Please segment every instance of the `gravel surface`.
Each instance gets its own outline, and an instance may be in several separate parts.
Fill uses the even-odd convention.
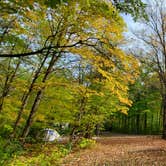
[[[87,149],[74,152],[67,156],[66,157],[63,161],[63,162],[62,166],[166,166],[166,140],[162,140],[162,139],[156,136],[127,136],[125,135],[121,136],[117,135],[119,136],[106,137],[102,137],[96,138],[97,142],[96,146],[90,149]]]

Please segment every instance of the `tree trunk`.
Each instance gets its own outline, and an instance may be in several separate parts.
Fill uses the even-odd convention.
[[[150,132],[152,135],[153,131],[153,119],[154,121],[153,112],[151,115],[151,130],[150,128],[151,132]]]
[[[41,64],[35,73],[34,77],[32,81],[28,91],[24,96],[22,102],[22,104],[18,113],[16,120],[14,124],[12,136],[14,137],[16,132],[17,127],[19,123],[24,110],[28,102],[30,95],[33,90],[33,87],[35,83],[39,76],[43,66],[44,66],[45,63],[48,57],[49,53],[48,51],[47,54],[43,60]]]
[[[127,118],[124,114],[124,127],[125,133],[128,133],[127,122]]]
[[[96,125],[95,134],[97,136],[99,136],[100,132],[100,128],[99,130],[100,126],[100,124],[98,124]],[[112,126],[111,125],[111,127],[112,127]]]
[[[45,89],[45,87],[44,87],[38,91],[33,104],[32,107],[31,111],[27,120],[21,136],[23,141],[23,143],[28,134],[31,126],[32,126],[34,116],[37,110],[38,106],[40,103],[43,93]],[[52,58],[50,62],[46,72],[42,81],[42,83],[45,83],[47,79],[50,74],[55,63],[58,59],[60,56],[60,52],[59,55],[55,56],[57,55],[52,55]]]
[[[163,96],[163,133],[162,138],[165,139],[166,139],[166,94],[164,95]]]
[[[15,77],[21,63],[21,62],[20,58],[14,70],[11,75],[7,75],[5,82],[4,88],[3,89],[2,96],[0,98],[0,114],[2,112],[3,108],[4,101],[6,96],[9,94],[11,87],[11,85]],[[10,70],[10,62],[9,65],[8,70]]]
[[[32,121],[34,116],[39,104],[40,104],[40,103],[42,96],[43,93],[41,92],[45,91],[43,89],[39,91],[38,92],[37,94],[34,102],[30,113],[28,119],[27,118],[26,124],[23,131],[22,136],[23,140],[24,142],[24,140],[28,134],[33,121]]]
[[[144,118],[144,126],[143,131],[144,129],[144,134],[148,134],[146,133],[147,131],[147,113],[145,111]]]
[[[136,134],[139,134],[140,133],[139,128],[140,130],[140,116],[141,115],[137,114],[136,119]]]

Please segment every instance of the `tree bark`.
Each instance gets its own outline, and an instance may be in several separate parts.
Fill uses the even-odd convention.
[[[136,134],[139,134],[140,133],[139,128],[140,130],[140,116],[141,115],[137,114],[136,119]]]
[[[150,128],[151,132],[150,132],[152,135],[153,131],[153,122],[154,118],[152,113],[151,115],[151,130]]]
[[[44,66],[45,63],[48,57],[49,53],[48,51],[47,54],[44,58],[40,66],[35,73],[35,74],[31,83],[28,91],[24,96],[22,102],[22,104],[18,113],[16,120],[14,124],[12,136],[14,137],[16,132],[16,130],[20,121],[21,117],[26,106],[28,102],[30,95],[33,90],[34,85],[39,76],[43,66]]]
[[[19,59],[18,63],[17,63],[15,68],[11,75],[7,75],[5,82],[4,88],[3,89],[2,96],[0,98],[0,113],[1,113],[3,109],[3,103],[4,105],[5,96],[6,98],[9,93],[11,88],[11,85],[15,77],[21,63],[21,60]],[[10,65],[10,61],[9,64],[8,69],[9,71],[11,66]]]
[[[33,104],[31,110],[30,114],[29,115],[24,128],[21,136],[22,138],[23,143],[25,140],[25,139],[29,133],[30,128],[32,125],[35,114],[40,103],[43,93],[45,89],[45,87],[44,87],[38,91]],[[48,77],[50,74],[55,63],[58,59],[60,56],[60,52],[59,55],[55,56],[57,55],[52,55],[52,58],[50,62],[46,72],[43,78],[42,83],[45,83],[48,78]]]
[[[33,118],[38,107],[38,106],[40,103],[42,97],[43,91],[43,89],[39,91],[38,92],[37,94],[34,102],[30,113],[28,119],[27,118],[26,124],[23,131],[22,135],[23,141],[25,139],[28,134],[33,121]]]
[[[166,94],[164,95],[163,96],[163,133],[162,138],[165,139],[166,139]]]
[[[144,127],[143,131],[144,129],[144,134],[148,134],[146,133],[147,131],[147,113],[145,111],[144,118]]]

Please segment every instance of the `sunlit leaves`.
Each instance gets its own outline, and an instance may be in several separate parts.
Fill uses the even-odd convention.
[[[3,41],[2,46],[2,53],[21,53],[30,52],[29,56],[32,52],[40,50],[37,54],[32,56],[21,64],[19,71],[26,71],[25,74],[28,78],[18,75],[13,84],[14,91],[9,95],[19,102],[14,103],[16,107],[10,109],[19,112],[20,100],[24,105],[21,115],[23,121],[27,120],[27,114],[36,116],[35,120],[53,124],[54,123],[68,122],[73,125],[77,125],[79,129],[85,130],[89,127],[94,129],[96,124],[101,122],[113,112],[120,111],[126,114],[129,106],[131,106],[131,102],[128,98],[128,85],[134,81],[138,73],[138,67],[137,62],[131,55],[127,55],[121,50],[119,46],[123,41],[123,33],[126,29],[125,23],[111,2],[95,0],[96,1],[89,0],[85,1],[81,0],[77,1],[76,0],[65,2],[52,1],[44,3],[32,0],[28,6],[24,5],[20,9],[21,11],[15,15],[16,19],[12,24],[13,25],[9,32],[2,37]],[[11,19],[13,16],[8,13],[2,19]],[[26,95],[28,96],[26,102],[23,102]],[[73,57],[78,60],[72,63]],[[31,112],[31,107],[36,109]],[[14,49],[12,46],[13,42],[15,45]],[[42,94],[39,98],[37,94]],[[92,123],[89,124],[90,118]],[[32,74],[27,74],[29,72]]]

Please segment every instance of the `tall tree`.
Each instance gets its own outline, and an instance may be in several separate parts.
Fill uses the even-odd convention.
[[[12,63],[12,59],[10,59],[12,58],[8,59],[8,66],[6,70],[6,75],[3,77],[5,78],[3,86],[2,87],[1,86],[2,90],[0,98],[0,113],[2,112],[3,108],[4,101],[5,99],[9,94],[12,88],[12,84],[14,80],[17,75],[17,73],[21,64],[21,59],[19,58],[15,63],[17,64]],[[4,68],[1,70],[5,70]]]
[[[86,59],[89,64],[104,77],[107,83],[112,85],[111,92],[116,94],[122,103],[130,103],[126,96],[127,90],[127,86],[128,82],[133,81],[133,76],[132,72],[128,72],[131,67],[130,61],[132,63],[133,69],[137,67],[137,63],[133,63],[133,58],[130,56],[126,56],[118,47],[119,42],[121,41],[122,37],[123,26],[119,26],[120,24],[123,25],[123,22],[116,11],[110,3],[101,2],[97,1],[89,1],[88,4],[83,3],[83,1],[72,1],[67,5],[62,3],[56,8],[51,10],[46,8],[47,13],[46,17],[47,17],[46,21],[40,23],[34,16],[34,19],[42,26],[37,30],[38,38],[43,40],[38,41],[43,48],[41,46],[42,52],[44,47],[44,49],[48,49],[50,52],[51,59],[44,75],[42,82],[43,85],[46,81],[51,73],[53,67],[62,56],[62,55],[66,54],[69,59],[70,54],[74,54]],[[29,129],[32,124],[33,118],[36,112],[42,96],[44,90],[44,86],[42,90],[41,88],[37,93],[33,104],[22,135],[24,139],[29,131]],[[35,13],[35,16],[40,17],[38,13]],[[123,74],[119,74],[121,69]],[[119,82],[123,79],[123,84]],[[94,17],[98,17],[97,21]],[[44,10],[39,10],[39,13],[42,11]],[[36,24],[32,25],[36,27]],[[121,75],[121,78],[118,77]],[[45,25],[43,28],[43,24]],[[109,68],[109,70],[105,69]]]
[[[28,1],[16,1],[10,0],[8,1],[4,1],[0,2],[1,15],[0,32],[0,41],[1,47],[3,47],[0,57],[14,57],[27,56],[31,55],[40,54],[47,49],[46,45],[35,50],[31,47],[27,47],[29,48],[25,50],[21,50],[18,52],[8,52],[10,47],[11,49],[13,41],[15,44],[17,40],[18,44],[15,45],[19,45],[22,43],[32,43],[36,45],[36,44],[33,39],[27,38],[28,32],[25,27],[24,25],[26,18],[29,24],[33,24],[32,21],[31,17],[38,18],[33,14],[35,10],[39,10],[38,5],[45,6],[45,7],[58,8],[59,4],[66,3],[71,3],[71,0],[53,0],[47,1],[49,0],[40,1],[36,0]],[[142,16],[146,17],[144,10],[146,6],[141,0],[133,0],[123,1],[115,0],[111,0],[109,1],[102,1],[102,4],[103,3],[101,12],[106,12],[104,11],[108,9],[108,3],[112,3],[115,7],[115,8],[121,12],[129,13],[136,19]],[[90,1],[89,0],[81,2],[85,6],[87,6],[92,5]],[[100,6],[101,2],[97,0],[92,3],[98,3]],[[11,46],[9,47],[9,43],[11,43]],[[4,44],[8,42],[8,45]],[[7,45],[7,49],[3,50],[5,49]],[[42,11],[40,14],[42,15]]]
[[[166,2],[165,0],[161,0],[157,1],[158,0],[152,0],[154,1],[149,1],[149,4],[147,8],[148,21],[143,21],[144,29],[141,35],[137,33],[137,37],[141,40],[146,44],[146,48],[145,46],[146,51],[149,56],[147,57],[147,61],[151,62],[151,63],[154,67],[154,72],[155,70],[158,74],[159,80],[160,80],[161,88],[160,90],[162,98],[163,116],[163,138],[166,139],[166,46],[166,8],[165,4]]]
[[[121,109],[127,110],[123,105],[131,105],[131,101],[128,98],[128,84],[133,82],[138,73],[137,72],[137,62],[131,55],[127,55],[119,48],[119,44],[123,41],[123,32],[125,29],[125,25],[122,18],[119,15],[119,13],[110,1],[92,0],[87,1],[81,0],[74,0],[67,3],[63,2],[50,7],[44,3],[36,1],[36,4],[32,0],[29,7],[25,7],[26,5],[21,8],[19,13],[7,13],[10,17],[17,16],[13,25],[8,33],[5,33],[6,41],[2,37],[1,48],[2,52],[1,56],[8,57],[20,57],[34,55],[30,57],[31,61],[35,58],[40,57],[41,63],[38,65],[35,73],[29,82],[28,90],[25,91],[15,124],[14,131],[15,131],[26,108],[29,107],[29,112],[27,112],[26,121],[22,134],[23,139],[25,139],[29,132],[29,130],[33,123],[35,115],[38,113],[38,109],[42,100],[47,84],[54,71],[54,67],[58,64],[62,57],[66,60],[71,58],[73,56],[77,56],[85,60],[87,64],[91,66],[94,72],[101,76],[105,90],[108,89],[112,96],[116,96],[116,98],[122,105]],[[93,101],[98,99],[95,95],[91,95],[93,88],[86,87],[87,83],[86,81],[77,86],[83,91],[76,103],[78,103],[78,112],[84,112],[86,106],[90,107],[87,103],[88,95],[93,96]],[[9,40],[11,36],[16,36],[16,45],[19,46],[19,42],[24,44],[27,47],[20,47],[26,49],[17,49],[10,52],[13,40]],[[11,1],[9,1],[8,5],[15,5],[20,8],[20,5],[15,4]],[[92,102],[91,108],[96,103]],[[39,87],[36,90],[36,82]],[[94,111],[91,115],[95,114],[95,109],[92,110]],[[109,96],[107,92],[105,96]],[[89,107],[86,112],[90,110]],[[3,19],[5,20],[5,14]]]

